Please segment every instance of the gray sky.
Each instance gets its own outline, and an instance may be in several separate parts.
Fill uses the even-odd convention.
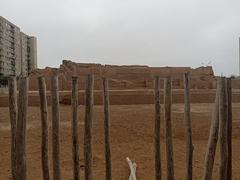
[[[209,61],[214,68],[216,74],[238,74],[238,38],[240,35],[240,0],[120,0],[1,0],[0,12],[2,16],[8,19],[17,25],[25,32],[38,38],[38,59],[40,67],[51,66],[60,66],[62,59],[70,59],[80,62],[93,62],[107,64],[144,64],[152,66],[188,66],[197,67],[203,65],[207,65]]]

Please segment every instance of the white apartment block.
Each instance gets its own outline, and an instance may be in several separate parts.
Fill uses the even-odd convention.
[[[32,70],[37,68],[37,42],[35,37],[31,36],[29,36],[20,31],[20,28],[10,22],[4,18],[0,16],[0,76],[6,77],[11,76],[17,76],[22,75],[27,76]]]

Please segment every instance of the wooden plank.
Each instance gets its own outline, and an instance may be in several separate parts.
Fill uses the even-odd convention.
[[[59,103],[58,80],[58,76],[53,76],[51,79],[51,93],[52,111],[52,152],[53,170],[53,179],[56,180],[61,180],[61,176],[60,159],[60,151],[59,132],[59,124],[60,120],[59,111]]]
[[[76,77],[72,77],[72,97],[71,101],[72,107],[72,150],[73,168],[73,180],[79,180],[80,178],[80,169],[79,152],[79,147],[78,130],[78,78]]]
[[[160,102],[160,85],[159,78],[157,75],[155,78],[155,124],[154,133],[155,151],[155,180],[161,180],[161,162],[160,145],[160,120],[161,122],[160,115],[160,109],[161,111]]]
[[[227,179],[230,180],[232,179],[232,91],[231,78],[228,78],[227,81],[227,91],[228,107],[228,112],[227,129],[227,135],[228,141],[227,139],[228,147],[228,161],[227,165],[228,163],[227,174]]]
[[[48,180],[50,179],[49,170],[48,150],[48,136],[49,138],[48,129],[48,115],[47,106],[46,87],[45,78],[43,77],[38,77],[39,95],[40,99],[40,103],[41,121],[41,127],[42,135],[41,150],[42,168],[43,176],[43,180]]]
[[[194,149],[192,141],[192,137],[191,120],[191,115],[190,100],[190,96],[189,73],[185,73],[184,76],[184,102],[185,106],[184,111],[184,115],[186,134],[186,180],[192,180],[193,178],[192,166],[193,156],[193,151]]]
[[[166,130],[165,129],[166,146],[166,150],[167,168],[167,180],[174,180],[174,170],[173,151],[172,134],[171,115],[171,105],[172,101],[171,92],[171,78],[169,77],[165,79],[164,86],[164,111]]]
[[[227,136],[227,110],[228,108],[226,88],[226,78],[222,77],[221,77],[219,103],[219,133],[220,151],[220,162],[219,175],[219,179],[222,180],[226,180],[227,178],[227,169],[228,155]]]
[[[213,111],[211,125],[208,142],[207,150],[205,158],[204,168],[204,172],[203,179],[206,180],[211,180],[212,178],[212,174],[214,163],[215,156],[217,143],[218,139],[219,123],[219,103],[220,85],[220,78],[218,78],[217,83],[217,88],[215,98],[214,110]]]
[[[17,116],[17,84],[16,77],[10,77],[8,81],[9,95],[9,111],[10,115],[11,133],[11,166],[12,180],[16,180],[16,134]]]
[[[89,74],[86,77],[86,90],[85,97],[86,95],[85,104],[85,122],[84,141],[84,151],[85,169],[85,180],[92,180],[92,124],[93,106],[93,75]]]
[[[110,180],[112,179],[112,175],[111,170],[112,169],[111,162],[111,157],[110,140],[110,133],[109,126],[110,128],[109,121],[110,121],[109,114],[109,101],[108,84],[108,80],[105,78],[103,78],[103,93],[104,111],[104,131],[105,149],[105,166],[106,180]]]
[[[18,117],[16,131],[16,157],[17,167],[16,176],[17,180],[26,180],[27,178],[26,158],[26,126],[27,116],[28,96],[28,78],[26,77],[20,77],[19,82],[19,88],[18,107]]]

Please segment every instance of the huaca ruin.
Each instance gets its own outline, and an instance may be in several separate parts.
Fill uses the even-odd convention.
[[[145,66],[125,65],[121,66],[111,65],[107,65],[84,63],[77,63],[67,60],[63,60],[63,61],[59,68],[51,68],[39,69],[35,70],[30,74],[29,78],[30,80],[29,85],[30,85],[29,89],[33,91],[38,89],[36,77],[41,76],[45,76],[48,91],[50,88],[50,79],[51,75],[56,74],[59,76],[59,86],[60,90],[71,90],[71,76],[79,76],[79,88],[80,90],[84,89],[85,75],[90,73],[94,74],[94,89],[98,90],[102,89],[101,78],[106,76],[109,80],[109,88],[113,90],[134,89],[152,89],[154,85],[153,80],[154,76],[158,75],[163,78],[169,76],[173,76],[173,89],[183,89],[183,83],[182,79],[185,72],[189,72],[191,76],[191,89],[215,89],[215,78],[213,70],[211,66],[205,67],[200,67],[195,69],[188,67],[153,67]],[[162,81],[161,83],[161,89],[163,86]]]
[[[90,63],[78,63],[68,60],[63,60],[63,61],[59,68],[53,68],[47,67],[44,69],[37,69],[31,72],[29,76],[29,106],[39,106],[38,86],[38,82],[37,78],[40,76],[45,76],[46,85],[48,92],[48,103],[50,106],[51,100],[50,96],[51,84],[51,77],[54,75],[58,75],[59,83],[59,93],[60,103],[62,104],[71,105],[71,85],[73,76],[78,76],[79,104],[84,104],[85,88],[85,81],[86,75],[90,73],[94,75],[94,105],[100,105],[103,103],[102,98],[102,78],[105,77],[109,80],[109,88],[110,100],[112,105],[139,104],[154,104],[154,77],[157,76],[161,77],[160,84],[160,88],[163,89],[163,82],[165,77],[170,76],[172,77],[172,88],[173,86],[172,99],[173,103],[184,103],[183,94],[183,74],[189,72],[191,79],[190,85],[191,87],[191,103],[213,103],[216,86],[216,79],[217,79],[211,66],[195,68],[185,67],[152,67],[141,65],[106,65]],[[240,85],[239,79],[232,78],[232,87],[235,89],[233,93],[234,101],[240,101],[240,96],[237,89],[239,89]],[[0,97],[1,102],[0,106],[4,107],[8,106],[8,99],[6,94],[2,94]],[[163,91],[161,94],[161,101],[163,104]]]

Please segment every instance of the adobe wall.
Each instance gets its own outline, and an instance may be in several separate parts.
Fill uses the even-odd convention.
[[[94,83],[94,89],[98,90],[102,89],[102,77],[107,77],[109,80],[109,88],[118,90],[125,89],[152,89],[154,85],[154,76],[158,75],[163,78],[169,76],[173,77],[173,89],[183,89],[183,73],[189,72],[191,76],[191,89],[211,89],[215,88],[215,77],[213,72],[212,67],[202,67],[194,69],[187,67],[160,67],[138,66],[134,65],[130,66],[119,66],[109,65],[93,64],[75,63],[71,61],[64,60],[59,68],[52,68],[38,69],[32,72],[29,77],[29,90],[38,90],[37,77],[40,76],[44,76],[46,79],[47,89],[50,90],[51,82],[51,76],[55,74],[59,75],[59,86],[60,90],[71,90],[71,76],[79,76],[79,89],[81,90],[85,88],[85,76],[90,73],[94,75],[95,82]],[[163,81],[161,81],[161,88],[163,88]]]
[[[141,90],[138,89],[134,90],[110,90],[109,95],[110,105],[123,105],[146,104],[154,104],[154,90]],[[191,103],[213,103],[215,98],[215,93],[216,93],[214,89],[201,90],[197,90],[191,89]],[[174,89],[172,92],[172,103],[175,104],[180,103],[184,103],[184,93],[183,89]],[[71,91],[59,91],[59,100],[60,104],[69,105],[71,104]],[[28,101],[28,106],[39,106],[40,101],[38,91],[29,92]],[[102,105],[103,99],[102,90],[94,90],[94,105]],[[9,98],[8,97],[8,93],[0,94],[0,107],[8,107]],[[234,103],[240,103],[240,90],[233,90],[232,97]],[[78,101],[80,105],[84,105],[85,101],[85,90],[79,91]],[[47,93],[47,101],[48,105],[51,105],[51,93],[49,90]],[[160,93],[160,102],[163,103],[163,97],[164,93],[162,90]]]

